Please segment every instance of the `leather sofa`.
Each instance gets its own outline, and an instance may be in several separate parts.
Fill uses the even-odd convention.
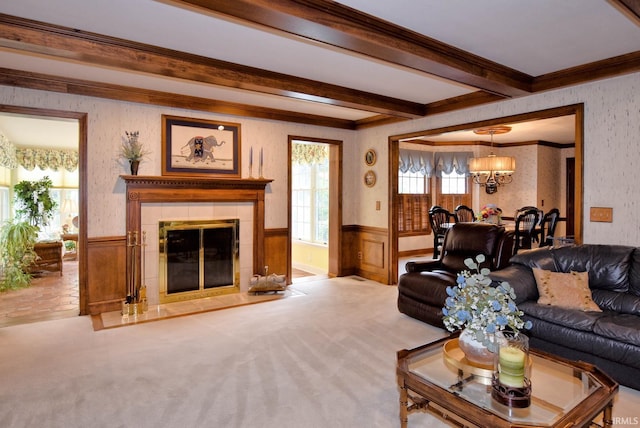
[[[596,365],[607,373],[619,383],[640,390],[640,248],[630,246],[585,244],[576,246],[548,247],[520,252],[510,260],[512,266],[490,273],[493,281],[507,281],[514,288],[517,297],[516,303],[525,315],[524,319],[532,322],[533,327],[529,332],[531,346],[569,359],[580,360]],[[588,284],[593,300],[603,312],[568,309],[557,306],[538,304],[539,294],[533,268],[557,272],[588,272]],[[566,287],[566,282],[559,281],[560,287]]]
[[[501,226],[481,222],[467,223],[462,222],[455,224],[446,232],[439,259],[422,262],[409,261],[406,265],[406,272],[400,276],[398,283],[398,295],[397,306],[400,312],[427,323],[444,328],[442,309],[447,296],[446,287],[455,285],[458,272],[469,269],[464,265],[464,260],[468,258],[475,258],[480,254],[485,255],[485,261],[482,266],[493,270],[508,266],[508,262],[513,254],[514,244],[514,233],[506,230]]]

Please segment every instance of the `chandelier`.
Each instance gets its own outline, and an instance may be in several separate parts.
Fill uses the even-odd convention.
[[[497,192],[498,186],[510,183],[512,182],[512,175],[515,171],[515,158],[507,156],[496,156],[493,152],[493,138],[494,134],[502,134],[511,131],[511,127],[502,125],[498,126],[475,129],[474,133],[480,135],[491,135],[491,152],[488,156],[472,158],[469,163],[469,170],[474,182],[485,188],[486,193],[491,194]]]

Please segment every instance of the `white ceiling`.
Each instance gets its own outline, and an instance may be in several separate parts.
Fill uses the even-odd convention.
[[[16,16],[203,56],[422,104],[427,104],[477,92],[477,88],[312,40],[223,15],[187,8],[169,1],[138,0],[21,0],[0,2],[0,13]],[[340,3],[534,77],[617,56],[640,52],[640,26],[604,0],[454,0],[396,0],[392,2],[365,0],[341,0]],[[292,93],[281,96],[214,85],[197,81],[148,74],[128,69],[114,69],[92,63],[67,60],[54,56],[24,51],[17,44],[3,43],[0,47],[0,67],[154,90],[353,121],[365,119],[378,114],[364,109],[346,107],[315,97]],[[549,135],[540,134],[542,126],[537,126],[536,135],[521,136],[525,140],[542,140],[563,142],[573,138],[573,127],[564,135],[555,130]],[[9,120],[0,117],[0,130],[11,133]]]

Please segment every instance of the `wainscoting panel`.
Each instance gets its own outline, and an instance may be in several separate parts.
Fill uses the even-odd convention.
[[[389,248],[388,233],[387,229],[355,225],[343,226],[343,271],[345,275],[353,274],[385,284],[389,284]]]
[[[280,228],[278,229],[265,229],[265,238],[264,242],[265,248],[265,252],[264,257],[265,265],[269,267],[269,273],[286,274],[288,283],[291,283],[291,273],[289,269],[290,264],[288,258],[288,229],[284,228]],[[265,272],[254,272],[262,274]]]
[[[126,279],[126,237],[121,237],[109,237],[89,238],[87,248],[87,303],[88,311],[92,315],[121,309],[121,303],[127,292]]]

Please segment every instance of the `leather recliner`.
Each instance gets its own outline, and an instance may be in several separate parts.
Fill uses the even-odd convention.
[[[504,227],[486,223],[464,223],[460,222],[453,225],[446,233],[439,259],[425,262],[407,262],[406,267],[406,272],[400,276],[398,284],[398,300],[397,305],[400,312],[427,323],[440,327],[444,327],[442,310],[447,296],[446,290],[447,286],[455,286],[458,272],[469,269],[464,263],[464,259],[471,258],[475,260],[479,254],[485,255],[485,262],[480,266],[495,270],[508,266],[514,250],[514,232],[506,231]]]

